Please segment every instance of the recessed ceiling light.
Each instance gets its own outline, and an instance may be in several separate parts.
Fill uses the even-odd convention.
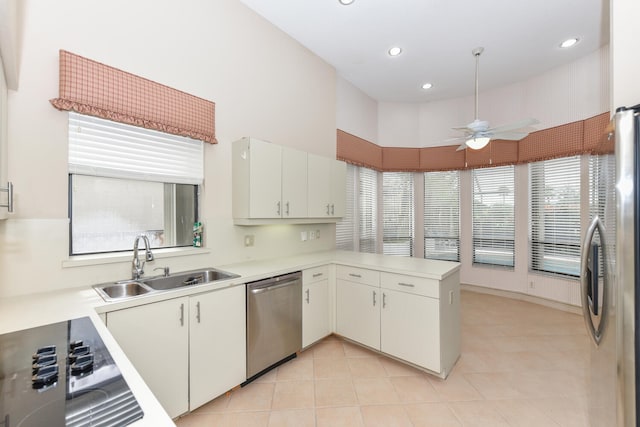
[[[579,39],[577,38],[571,38],[562,42],[560,45],[561,48],[568,48],[573,46],[578,43]]]
[[[402,49],[399,47],[393,47],[388,50],[388,54],[391,56],[397,56],[401,54],[402,53]]]
[[[339,4],[340,3],[343,5],[349,5],[353,3],[355,1],[353,0],[339,0]]]
[[[423,87],[421,88],[426,90],[431,88],[434,86],[430,83],[425,83],[421,86]]]

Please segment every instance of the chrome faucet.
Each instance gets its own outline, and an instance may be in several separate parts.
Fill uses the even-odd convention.
[[[139,279],[144,273],[144,265],[146,261],[153,261],[154,259],[153,253],[151,251],[149,241],[146,235],[140,235],[136,236],[133,247],[132,275],[132,279],[135,280]],[[139,258],[138,251],[139,241],[141,237],[144,241],[145,249],[145,258],[141,263]]]

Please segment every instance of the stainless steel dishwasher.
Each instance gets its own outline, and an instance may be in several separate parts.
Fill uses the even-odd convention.
[[[300,271],[247,284],[247,383],[267,370],[295,356],[302,347],[302,276]]]

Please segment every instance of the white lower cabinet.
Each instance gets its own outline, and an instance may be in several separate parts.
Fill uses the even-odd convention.
[[[329,295],[329,287],[328,266],[323,266],[303,271],[302,302],[302,344],[303,348],[307,347],[312,344],[331,334]]]
[[[107,326],[121,347],[169,415],[174,418],[211,400],[244,381],[246,377],[246,347],[245,286],[237,286],[202,294],[163,301],[107,313]]]
[[[397,358],[427,369],[445,378],[449,373],[459,355],[460,348],[459,293],[459,275],[457,271],[444,279],[438,280],[415,276],[388,273],[338,265],[336,269],[336,332],[347,338]]]
[[[431,298],[382,288],[381,332],[380,337],[380,347],[381,351],[436,372],[440,372],[439,311],[438,300]]]
[[[168,414],[173,418],[188,411],[189,375],[189,335],[188,320],[189,298],[183,297],[107,313],[107,327],[134,366]]]
[[[340,279],[337,280],[336,301],[336,329],[338,334],[375,349],[380,349],[380,327],[379,288]]]
[[[190,367],[189,378],[190,390],[189,409],[192,410],[208,402],[246,380],[246,327],[245,302],[246,294],[244,285],[190,297],[190,350],[189,355]]]

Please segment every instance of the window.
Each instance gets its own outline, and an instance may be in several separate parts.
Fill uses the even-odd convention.
[[[531,224],[530,237],[531,270],[561,274],[572,276],[579,276],[580,266],[580,245],[581,241],[580,220],[580,156],[571,157],[530,163]]]
[[[378,189],[378,172],[369,169],[348,164],[347,169],[347,195],[345,216],[336,225],[336,247],[340,249],[372,253],[377,253]]]
[[[459,217],[460,213],[459,186],[459,171],[444,171],[442,172],[424,172],[424,258],[454,261],[460,261]]]
[[[359,206],[359,252],[377,253],[377,213],[378,193],[377,188],[378,172],[365,168],[359,168],[359,186],[358,190]]]
[[[356,217],[357,214],[356,199],[357,190],[356,185],[357,167],[351,164],[347,164],[346,185],[346,203],[345,214],[341,220],[336,225],[336,248],[343,250],[356,250],[355,236],[357,236],[356,229],[357,224]]]
[[[412,256],[413,252],[414,226],[414,208],[413,173],[407,172],[385,172],[383,175],[383,254],[387,255]]]
[[[191,246],[193,236],[193,223],[197,221],[198,186],[203,180],[203,142],[96,118],[69,113],[69,188],[71,229],[70,236],[70,251],[71,255],[131,250],[136,235],[145,234],[154,248],[182,246]]]
[[[515,237],[514,216],[514,166],[509,166],[478,169],[472,170],[473,188],[472,225],[473,255],[473,262],[477,264],[484,264],[514,267],[514,241]]]

